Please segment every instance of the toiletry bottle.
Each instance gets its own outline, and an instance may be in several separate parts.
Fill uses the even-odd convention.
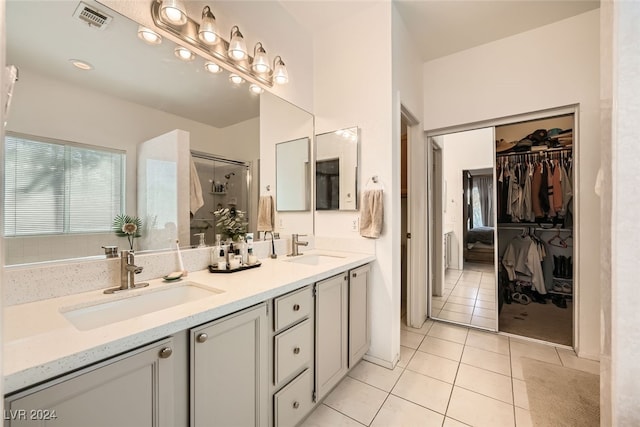
[[[250,265],[256,264],[257,260],[257,258],[253,253],[253,248],[251,243],[248,244],[247,253],[247,263]]]
[[[242,257],[242,265],[246,265],[248,262],[247,256],[248,256],[246,239],[245,241],[243,238],[240,243],[240,254]]]
[[[235,252],[233,242],[230,242],[228,246],[226,256],[227,254],[227,258],[226,260],[228,264],[235,254]]]
[[[216,266],[218,262],[220,254],[221,245],[221,241],[220,236],[218,233],[216,236],[216,242],[214,247],[212,248],[210,258],[210,264],[214,266]]]

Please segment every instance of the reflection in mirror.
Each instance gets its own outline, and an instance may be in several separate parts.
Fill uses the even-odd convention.
[[[435,221],[430,253],[435,274],[431,292],[431,317],[468,325],[472,325],[495,330],[497,325],[497,310],[495,268],[495,204],[493,163],[494,155],[493,127],[471,131],[442,135],[431,139],[431,144],[437,149],[433,156],[434,193],[431,200]]]
[[[358,128],[354,127],[316,135],[316,179],[315,183],[316,193],[316,210],[358,210],[358,204]]]
[[[261,136],[260,97],[251,94],[246,85],[237,87],[230,84],[226,73],[212,74],[205,70],[202,57],[186,63],[174,55],[175,44],[165,37],[160,45],[147,45],[137,37],[138,24],[94,1],[86,0],[88,5],[113,18],[102,30],[90,27],[73,15],[78,2],[12,1],[6,4],[6,61],[19,67],[20,79],[15,86],[7,123],[7,132],[124,153],[121,193],[123,203],[121,211],[129,215],[147,216],[138,204],[145,190],[138,186],[138,155],[142,143],[175,131],[184,132],[189,138],[183,147],[186,157],[171,159],[183,163],[176,166],[176,175],[188,183],[190,150],[251,164],[253,176],[257,176]],[[104,255],[102,246],[117,245],[122,249],[127,245],[126,238],[118,237],[112,231],[112,218],[105,218],[99,226],[89,231],[5,235],[5,265]],[[174,215],[163,215],[154,223],[152,218],[142,225],[147,228],[155,224],[167,230],[171,228],[174,216],[180,229],[181,247],[190,243],[189,196],[180,184],[165,205],[173,205]],[[257,180],[252,180],[249,201],[249,231],[255,231]],[[89,200],[88,179],[78,174],[72,183],[81,190],[80,200]],[[80,59],[91,65],[92,69],[83,71],[74,67],[69,59]],[[269,95],[271,105],[286,104],[289,110],[295,107],[273,95]],[[159,239],[158,248],[168,247],[168,237],[150,236]],[[143,237],[135,241],[136,250],[147,250]],[[283,120],[278,126],[288,125]]]
[[[276,211],[309,211],[309,194],[310,142],[309,138],[301,138],[296,140],[284,142],[276,144]]]

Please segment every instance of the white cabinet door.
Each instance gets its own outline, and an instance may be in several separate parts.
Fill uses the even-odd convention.
[[[267,307],[265,303],[193,329],[191,331],[191,425],[195,427],[232,426],[266,426],[268,422],[268,384]]]
[[[363,356],[369,350],[370,341],[368,307],[368,286],[370,270],[370,266],[366,265],[350,271],[349,276],[349,368],[352,368]]]
[[[316,391],[317,399],[320,399],[338,383],[347,372],[348,334],[348,278],[346,272],[317,283],[316,288],[316,346],[316,359],[315,363],[316,381]]]
[[[6,426],[17,427],[27,426],[100,427],[161,427],[174,425],[173,373],[172,340],[168,338],[159,342],[114,358],[18,394],[7,399],[4,415]]]

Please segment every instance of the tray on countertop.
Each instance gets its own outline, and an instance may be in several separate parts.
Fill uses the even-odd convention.
[[[259,261],[254,264],[250,265],[243,265],[239,267],[232,269],[226,269],[222,270],[217,268],[216,266],[210,265],[209,264],[208,268],[211,273],[221,273],[219,274],[233,273],[241,271],[259,267],[261,266],[261,262]]]

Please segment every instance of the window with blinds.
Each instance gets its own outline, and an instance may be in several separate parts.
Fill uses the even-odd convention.
[[[4,236],[105,232],[111,231],[113,217],[123,212],[124,196],[124,153],[28,136],[8,134],[5,139],[4,214]]]

